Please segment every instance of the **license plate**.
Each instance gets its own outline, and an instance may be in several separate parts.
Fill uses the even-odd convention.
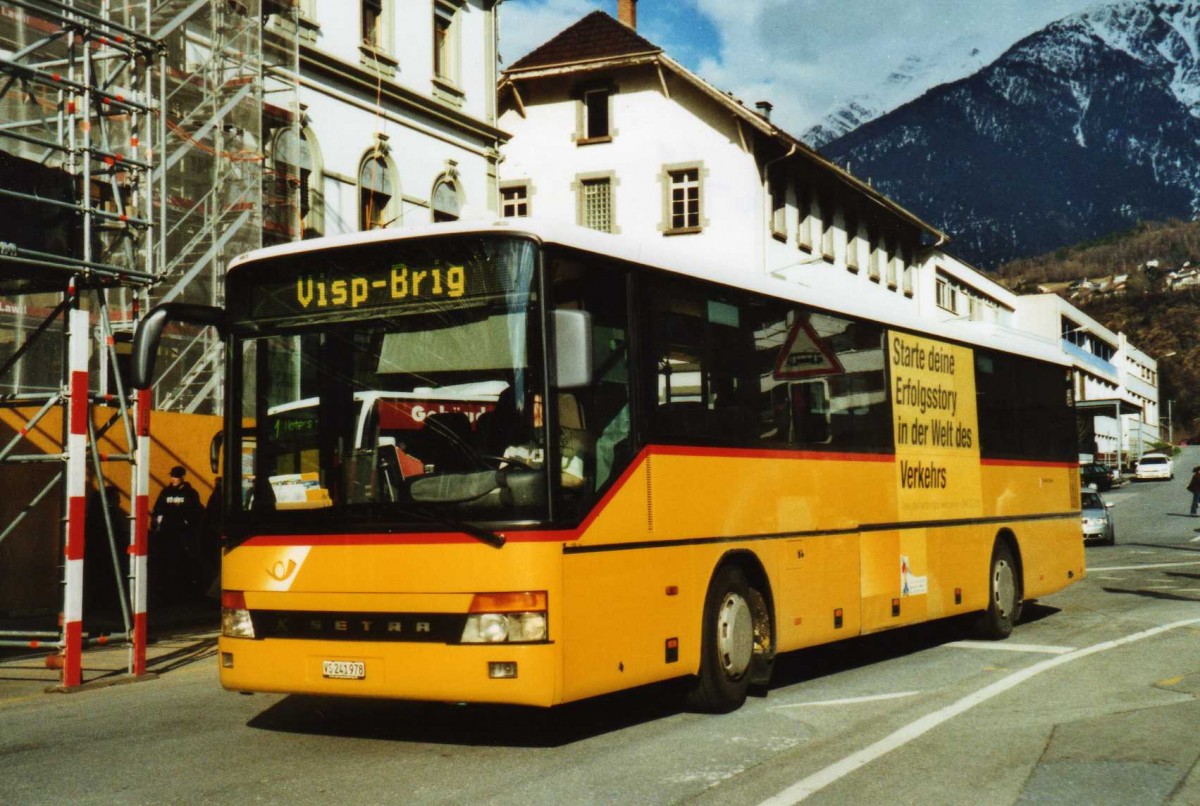
[[[366,675],[365,663],[360,661],[344,661],[322,660],[322,673],[325,678],[346,679],[364,679]]]

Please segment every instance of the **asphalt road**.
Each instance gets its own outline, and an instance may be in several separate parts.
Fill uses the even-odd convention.
[[[1173,482],[1131,484],[1107,494],[1117,521],[1117,546],[1088,548],[1089,574],[1082,583],[1028,607],[1025,620],[1006,643],[974,643],[957,624],[927,625],[782,657],[771,692],[730,715],[715,717],[681,712],[663,687],[637,691],[544,713],[508,708],[328,700],[264,695],[241,696],[219,690],[209,637],[194,636],[157,680],[72,694],[12,693],[13,665],[0,665],[0,803],[440,803],[562,804],[566,803],[831,804],[1200,804],[1200,520],[1187,517],[1186,470],[1200,463],[1200,448],[1188,448]]]

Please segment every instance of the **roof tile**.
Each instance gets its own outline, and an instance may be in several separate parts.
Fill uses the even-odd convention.
[[[507,68],[505,72],[549,66],[591,61],[599,59],[662,51],[662,49],[640,36],[632,29],[602,11],[596,11],[587,15],[517,61]]]

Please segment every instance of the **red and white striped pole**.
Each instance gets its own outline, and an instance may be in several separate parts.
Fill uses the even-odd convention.
[[[82,631],[87,471],[86,458],[89,410],[88,380],[89,314],[85,311],[71,309],[68,313],[68,361],[69,383],[66,481],[67,495],[67,511],[65,556],[62,667],[62,687],[73,687],[82,684]]]
[[[151,390],[145,389],[136,392],[134,408],[136,428],[136,448],[132,473],[131,500],[134,514],[131,537],[130,556],[133,575],[131,590],[133,622],[131,670],[134,677],[146,674],[148,577],[149,493],[150,483],[150,441]]]

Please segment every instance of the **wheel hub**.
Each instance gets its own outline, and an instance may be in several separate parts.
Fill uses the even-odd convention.
[[[1005,560],[997,561],[994,571],[993,587],[995,608],[999,615],[1006,617],[1012,612],[1016,602],[1016,589],[1015,576],[1012,568]]]
[[[753,651],[753,613],[747,601],[739,594],[731,592],[726,594],[720,610],[717,626],[717,646],[723,669],[730,678],[736,679],[741,677],[749,667]]]

